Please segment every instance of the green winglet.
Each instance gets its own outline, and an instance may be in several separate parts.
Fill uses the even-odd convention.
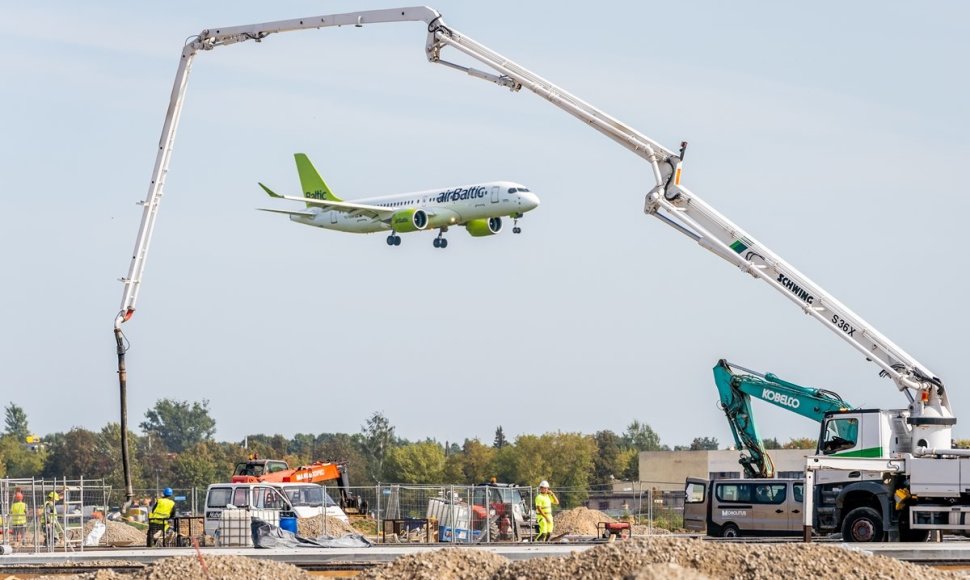
[[[260,182],[258,182],[258,185],[270,196],[276,198],[283,198],[283,196],[278,194],[277,194]]]

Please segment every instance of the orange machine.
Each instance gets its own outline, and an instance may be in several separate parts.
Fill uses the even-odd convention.
[[[236,465],[231,481],[233,483],[324,483],[336,480],[339,489],[341,498],[340,505],[342,509],[355,508],[360,512],[363,508],[360,499],[351,494],[347,466],[345,462],[316,462],[291,469],[285,461],[254,458],[245,462],[241,462]]]

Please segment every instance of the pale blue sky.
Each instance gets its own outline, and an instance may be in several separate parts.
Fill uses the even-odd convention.
[[[646,163],[529,92],[515,94],[425,61],[423,25],[414,23],[291,33],[203,53],[196,59],[137,313],[127,326],[132,424],[157,398],[210,399],[220,439],[241,439],[245,433],[357,431],[372,410],[382,410],[408,439],[490,437],[500,423],[508,434],[621,429],[634,418],[647,422],[672,446],[702,435],[730,441],[709,370],[720,357],[803,384],[830,388],[864,407],[900,407],[905,400],[877,370],[786,300],[642,213],[643,196],[652,184]],[[945,380],[958,418],[957,437],[970,437],[970,372],[962,362],[967,341],[967,259],[959,248],[967,217],[969,9],[961,2],[669,3],[464,2],[448,0],[434,4],[447,23],[671,147],[690,140],[685,182],[692,190],[826,288]],[[7,267],[0,320],[0,401],[23,405],[38,434],[118,420],[116,362],[111,331],[141,212],[182,41],[204,28],[394,6],[376,2],[54,2],[8,5],[3,10],[0,166],[0,244]],[[453,230],[447,251],[433,249],[430,234],[406,235],[400,248],[387,248],[382,235],[354,236],[301,226],[253,209],[268,206],[256,180],[288,193],[298,188],[291,156],[306,151],[339,196],[353,198],[495,179],[521,181],[539,194],[544,204],[522,222],[524,233],[477,240]],[[763,434],[783,439],[816,434],[810,422],[758,405]]]

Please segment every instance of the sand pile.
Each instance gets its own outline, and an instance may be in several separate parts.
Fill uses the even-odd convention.
[[[298,535],[313,538],[324,535],[338,537],[350,534],[359,534],[360,532],[347,523],[333,517],[326,517],[322,515],[318,515],[311,518],[298,518],[297,523]]]
[[[614,523],[618,521],[598,510],[592,510],[585,507],[578,507],[571,509],[562,511],[554,514],[554,528],[553,535],[556,536],[563,534],[574,535],[595,536],[597,533],[597,523],[602,522]]]
[[[109,520],[102,522],[106,525],[106,529],[99,542],[100,545],[113,546],[123,546],[127,545],[142,546],[146,546],[146,532],[124,523]],[[87,537],[89,533],[93,530],[95,524],[95,520],[90,520],[84,526],[83,537]]]

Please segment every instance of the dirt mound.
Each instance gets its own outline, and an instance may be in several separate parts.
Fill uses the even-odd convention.
[[[484,550],[457,548],[445,548],[426,551],[401,557],[387,565],[366,571],[357,577],[361,580],[476,580],[489,578],[508,564],[508,559]]]
[[[781,544],[767,545],[735,544],[678,538],[648,537],[602,545],[564,558],[545,558],[513,562],[493,576],[493,580],[517,580],[539,578],[558,580],[581,578],[592,580],[620,578],[638,578],[641,573],[648,574],[656,572],[651,566],[658,564],[676,564],[691,572],[697,572],[715,579],[750,580],[773,580],[779,578],[790,580],[825,578],[852,578],[856,580],[888,580],[898,578],[947,579],[964,578],[954,573],[939,571],[891,559],[819,544]]]
[[[607,522],[614,523],[617,521],[604,513],[597,510],[592,510],[585,507],[579,507],[562,511],[554,514],[554,528],[553,535],[556,536],[562,534],[592,536],[597,535],[597,523],[602,522]]]
[[[311,518],[298,518],[297,523],[298,535],[313,538],[323,535],[338,537],[350,534],[359,534],[360,532],[347,523],[333,517],[326,517],[322,515],[318,515]]]

